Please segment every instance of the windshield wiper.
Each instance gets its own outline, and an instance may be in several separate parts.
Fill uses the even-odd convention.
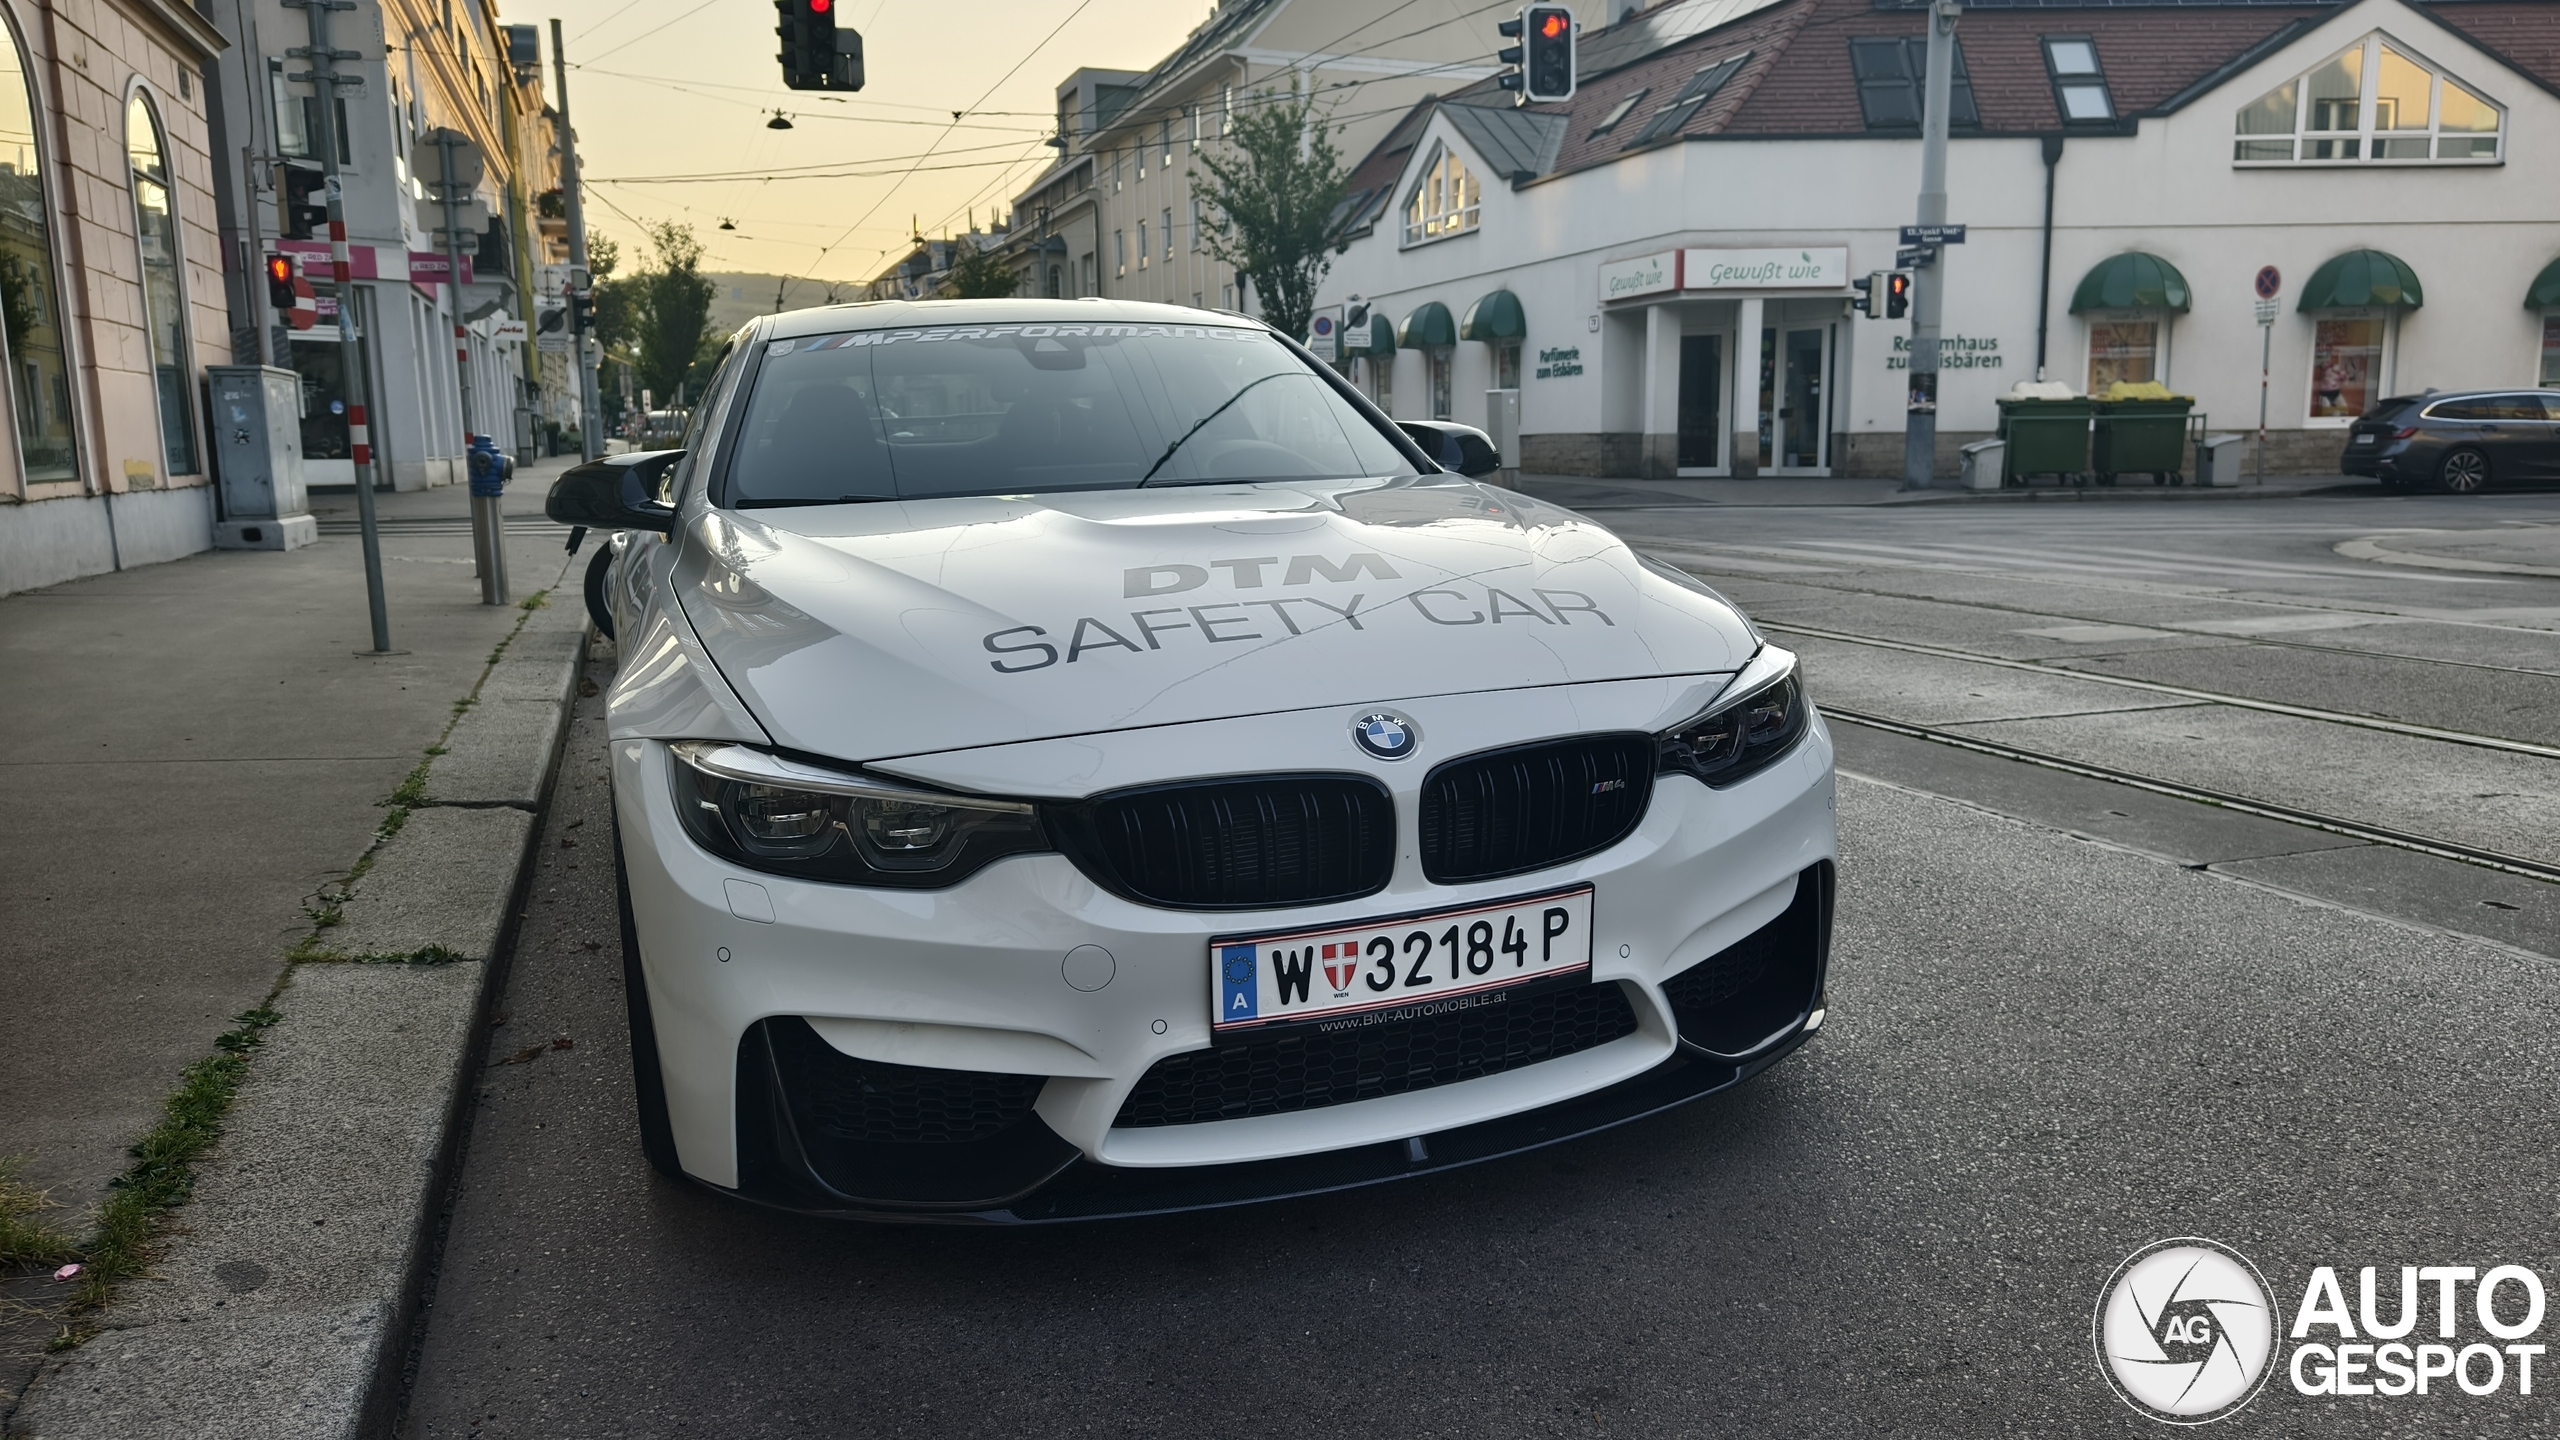
[[[1141,487],[1147,485],[1158,470],[1171,459],[1176,451],[1199,431],[1253,388],[1266,381],[1281,378],[1292,372],[1278,371],[1250,381],[1188,429],[1169,446],[1137,483]]]

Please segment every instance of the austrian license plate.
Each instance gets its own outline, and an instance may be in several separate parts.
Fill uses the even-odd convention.
[[[2375,436],[2369,434],[2361,434],[2350,437],[2350,446],[2368,446],[2374,443]]]
[[[1330,1018],[1451,999],[1591,969],[1593,890],[1588,886],[1539,896],[1377,921],[1216,941],[1210,946],[1216,1032]]]

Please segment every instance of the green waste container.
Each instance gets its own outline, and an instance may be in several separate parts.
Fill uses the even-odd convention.
[[[2191,396],[2162,399],[2097,401],[2089,466],[2103,484],[2113,485],[2120,474],[2148,473],[2156,484],[2184,484]]]
[[[2031,476],[2050,475],[2067,482],[2076,481],[2090,468],[2090,424],[2094,403],[2084,397],[2044,399],[2011,396],[1999,399],[2000,437],[2005,443],[2005,480],[2010,486],[2023,486]]]

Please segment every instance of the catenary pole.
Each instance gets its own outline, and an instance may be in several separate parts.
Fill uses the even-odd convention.
[[[341,366],[368,594],[373,653],[391,652],[369,431],[364,361],[356,326],[357,306],[347,234],[335,97],[340,86],[360,86],[361,76],[339,76],[334,68],[337,61],[362,59],[360,52],[331,47],[329,17],[334,12],[356,10],[356,0],[281,0],[287,6],[305,9],[310,45],[287,49],[290,57],[308,59],[311,70],[287,75],[288,80],[311,83],[318,98],[315,140],[322,157],[333,282],[336,292],[341,345]]]
[[[465,313],[461,210],[467,199],[460,156],[478,153],[471,140],[447,126],[431,136],[438,149],[442,179],[436,187],[443,220],[440,232],[447,264],[466,472],[473,463],[475,439],[479,436]],[[505,564],[503,498],[481,494],[475,489],[469,500],[475,555],[484,605],[506,605],[510,598]]]
[[[1943,247],[1927,247],[1938,252],[1914,271],[1903,490],[1929,489],[1935,469],[1943,280]],[[1922,130],[1922,174],[1916,221],[1923,227],[1944,226],[1947,214],[1946,161],[1950,117],[1954,35],[1961,0],[1935,0],[1929,9]]]
[[[583,302],[591,298],[592,288],[586,234],[583,223],[579,163],[570,113],[561,21],[554,17],[550,23],[557,95],[558,131],[564,204],[569,227],[573,297],[569,308],[580,383],[580,430],[583,459],[592,460],[601,457],[604,447],[596,352],[591,348]]]

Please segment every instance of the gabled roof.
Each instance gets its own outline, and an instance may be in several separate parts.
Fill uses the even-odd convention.
[[[1552,111],[1515,108],[1506,101],[1496,104],[1452,102],[1442,107],[1441,113],[1494,173],[1517,182],[1551,171],[1566,137],[1569,116]]]

